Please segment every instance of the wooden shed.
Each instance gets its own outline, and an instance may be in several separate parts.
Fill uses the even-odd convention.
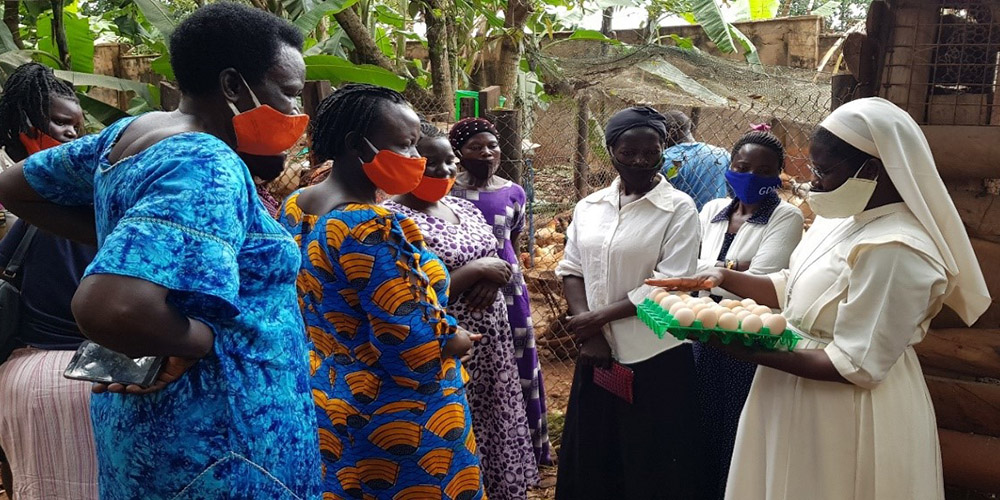
[[[848,97],[882,96],[908,111],[923,128],[941,174],[964,221],[994,300],[992,308],[970,329],[947,309],[936,319],[926,340],[917,347],[938,418],[945,477],[949,500],[1000,497],[1000,195],[1000,65],[1000,0],[876,0],[869,11],[866,34],[853,34],[844,45],[845,60],[850,69]]]

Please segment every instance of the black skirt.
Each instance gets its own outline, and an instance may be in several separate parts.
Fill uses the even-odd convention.
[[[671,349],[643,362],[627,365],[634,373],[633,403],[629,404],[592,382],[592,367],[577,365],[572,386],[559,455],[556,500],[595,500],[618,499],[639,500],[696,499],[703,480],[700,476],[701,446],[697,423],[698,411],[694,387],[694,365],[691,345],[686,344]]]

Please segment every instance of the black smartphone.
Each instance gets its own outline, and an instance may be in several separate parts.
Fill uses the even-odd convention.
[[[84,341],[76,351],[64,373],[64,378],[104,383],[120,383],[124,385],[137,385],[143,387],[148,387],[156,380],[165,358],[161,357],[151,357],[132,358],[120,353],[113,351],[90,341]]]

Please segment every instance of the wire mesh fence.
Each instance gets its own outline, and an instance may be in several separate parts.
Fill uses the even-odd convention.
[[[609,57],[593,61],[559,61],[572,69],[576,65],[591,71],[615,70],[570,97],[557,98],[546,105],[517,109],[521,113],[531,113],[532,127],[500,141],[518,140],[520,144],[503,144],[502,149],[521,148],[521,182],[528,195],[527,224],[519,248],[520,261],[529,287],[534,327],[547,399],[549,431],[554,457],[559,443],[578,350],[566,328],[567,305],[555,269],[562,256],[565,236],[575,204],[583,196],[609,185],[616,176],[604,144],[603,126],[614,113],[633,104],[648,104],[662,112],[677,109],[692,119],[694,140],[720,148],[726,155],[706,160],[693,154],[667,164],[678,168],[687,162],[699,165],[724,162],[722,168],[697,170],[697,183],[725,185],[719,177],[728,166],[728,150],[754,124],[767,124],[787,148],[781,197],[802,208],[808,222],[811,214],[794,188],[798,182],[808,180],[808,140],[813,129],[830,110],[830,75],[770,68],[761,73],[747,71],[744,65],[697,55],[691,64],[704,69],[699,76],[702,81],[711,80],[730,92],[718,91],[723,100],[707,104],[703,100],[686,98],[678,94],[649,92],[635,86],[635,54],[648,59],[667,55],[662,47],[652,47],[609,62]],[[308,150],[304,141],[290,160],[288,169],[269,186],[276,197],[283,197],[315,176],[317,169],[308,162]],[[648,79],[646,86],[670,88],[663,80]],[[419,112],[431,103],[413,103]]]

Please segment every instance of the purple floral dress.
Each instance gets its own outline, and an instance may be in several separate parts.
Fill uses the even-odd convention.
[[[481,462],[487,495],[491,500],[526,499],[527,489],[538,482],[538,471],[531,443],[531,437],[515,360],[514,345],[503,294],[498,291],[495,303],[484,311],[470,311],[461,294],[449,301],[448,312],[457,319],[460,326],[474,333],[483,333],[483,339],[474,346],[472,359],[465,365],[471,378],[465,389],[472,412],[473,427],[482,457]],[[491,229],[475,206],[462,199],[447,197],[441,201],[457,215],[460,223],[456,224],[414,210],[389,200],[384,203],[386,207],[417,222],[428,248],[444,262],[450,272],[478,259],[497,256]]]
[[[513,333],[515,353],[520,381],[537,464],[551,465],[547,424],[544,386],[535,341],[528,290],[511,237],[511,233],[519,233],[524,229],[526,194],[521,186],[509,181],[504,186],[492,191],[484,191],[457,184],[451,191],[452,196],[468,200],[479,209],[492,228],[496,241],[496,250],[499,256],[513,266],[514,272],[510,283],[503,289],[510,323]]]

